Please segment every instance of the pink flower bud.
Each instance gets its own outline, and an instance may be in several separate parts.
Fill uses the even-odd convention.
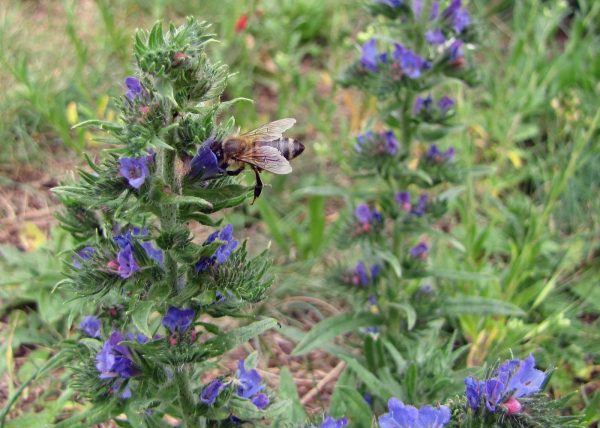
[[[510,415],[518,413],[520,413],[522,409],[522,405],[521,404],[516,398],[512,397],[510,397],[507,401],[503,403],[503,407],[507,408],[507,413]]]

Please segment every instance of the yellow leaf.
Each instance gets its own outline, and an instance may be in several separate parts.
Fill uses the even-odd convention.
[[[40,230],[38,226],[33,223],[28,222],[24,224],[24,225],[19,235],[20,240],[22,244],[28,252],[34,251],[42,245],[47,241],[45,234]]]
[[[67,121],[70,125],[74,125],[78,123],[79,121],[78,117],[77,104],[72,101],[68,103],[66,111],[66,115]]]
[[[507,156],[513,165],[516,169],[520,169],[523,165],[523,162],[519,152],[516,150],[512,150],[508,151]]]
[[[106,95],[102,95],[98,101],[96,113],[98,117],[98,118],[103,119],[106,112],[107,105],[108,107],[109,97]]]

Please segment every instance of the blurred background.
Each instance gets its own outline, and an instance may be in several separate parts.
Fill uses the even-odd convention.
[[[323,350],[293,359],[289,354],[300,334],[320,319],[358,304],[343,288],[331,285],[328,275],[342,263],[333,245],[340,215],[365,190],[349,184],[352,171],[346,159],[367,119],[375,110],[374,101],[335,84],[340,72],[357,57],[360,44],[368,38],[370,19],[358,0],[76,0],[0,0],[0,209],[0,407],[52,354],[52,345],[69,334],[68,305],[54,287],[61,278],[59,259],[72,246],[66,234],[54,227],[57,201],[49,191],[83,163],[83,151],[97,157],[104,147],[89,131],[71,129],[73,124],[90,118],[115,119],[111,98],[124,92],[123,78],[135,72],[131,58],[132,36],[136,28],[148,28],[157,20],[182,22],[188,14],[213,22],[219,43],[212,44],[212,56],[228,64],[234,75],[225,96],[252,98],[256,103],[239,103],[233,112],[239,126],[245,130],[285,116],[299,120],[290,135],[302,140],[308,149],[295,162],[291,177],[264,177],[269,185],[257,203],[226,215],[256,251],[270,244],[278,280],[270,298],[259,310],[283,321],[282,333],[266,335],[260,343],[273,368],[290,365],[302,398],[314,412],[326,405],[327,389],[312,390],[339,362]],[[572,410],[586,410],[593,420],[600,407],[600,186],[598,117],[600,88],[600,1],[476,0],[469,2],[481,34],[476,55],[480,84],[473,88],[452,87],[458,101],[458,123],[465,124],[448,138],[465,168],[474,171],[441,227],[455,240],[435,246],[432,262],[445,269],[488,274],[493,280],[448,279],[438,287],[446,293],[492,297],[522,308],[523,317],[510,318],[487,315],[460,315],[449,321],[469,350],[459,364],[468,367],[534,350],[544,366],[557,365],[550,389],[558,397],[574,392]],[[42,423],[81,406],[62,387],[61,373],[33,384],[11,415],[15,423]],[[244,179],[252,184],[250,172]]]

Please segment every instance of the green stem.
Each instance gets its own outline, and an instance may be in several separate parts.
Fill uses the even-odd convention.
[[[402,121],[401,125],[402,137],[402,142],[405,148],[409,149],[411,145],[412,132],[411,117],[412,106],[414,98],[414,95],[408,88],[405,93],[403,105],[402,110]]]
[[[190,375],[190,366],[186,365],[180,367],[175,370],[174,378],[178,388],[178,399],[185,428],[194,428],[199,426],[197,418],[194,413],[194,410],[196,406],[196,401],[194,398],[189,381]]]
[[[175,152],[171,150],[161,149],[160,156],[160,162],[159,166],[161,175],[164,182],[172,192],[177,191],[177,185],[175,175]],[[175,204],[162,204],[160,217],[161,229],[167,232],[172,232],[176,229],[177,223],[177,216],[178,206]],[[177,264],[170,251],[165,251],[165,263],[164,265],[168,281],[174,288],[177,280]]]

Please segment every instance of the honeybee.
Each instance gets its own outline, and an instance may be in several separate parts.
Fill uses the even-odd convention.
[[[285,118],[264,125],[256,129],[240,135],[231,136],[219,141],[213,142],[210,147],[215,154],[219,162],[219,166],[230,175],[239,175],[248,164],[255,173],[256,182],[254,190],[254,199],[252,203],[260,196],[263,186],[260,174],[262,170],[281,175],[292,173],[292,167],[288,161],[298,156],[304,151],[304,145],[293,138],[284,138],[283,133],[295,124],[296,120],[292,118]]]

